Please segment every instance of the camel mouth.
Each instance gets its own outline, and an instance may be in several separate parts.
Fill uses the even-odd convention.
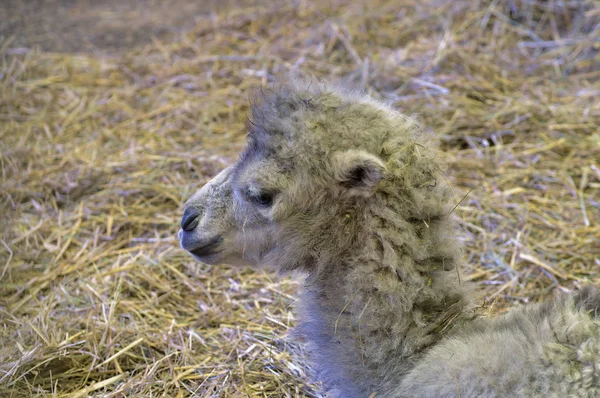
[[[195,247],[183,247],[192,254],[197,257],[204,257],[216,254],[224,250],[220,246],[223,241],[223,237],[217,236],[201,245],[195,245]]]
[[[214,250],[211,248],[198,248],[200,249],[191,250],[190,253],[197,257],[205,257],[217,254],[223,251],[221,250]]]

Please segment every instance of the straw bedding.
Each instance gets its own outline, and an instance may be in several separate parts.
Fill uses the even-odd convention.
[[[484,0],[303,1],[261,4],[198,16],[195,26],[170,41],[157,39],[113,54],[53,52],[15,46],[13,37],[0,41],[0,393],[4,397],[283,397],[319,397],[319,385],[309,384],[302,348],[285,337],[294,323],[293,304],[299,282],[268,272],[198,264],[178,247],[176,234],[184,200],[227,164],[231,164],[244,142],[249,90],[291,70],[374,90],[404,113],[415,114],[440,136],[451,167],[446,177],[453,183],[466,247],[461,278],[475,281],[486,293],[486,311],[494,313],[586,284],[600,284],[600,7],[594,0]]]

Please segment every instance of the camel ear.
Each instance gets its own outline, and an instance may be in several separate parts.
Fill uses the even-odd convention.
[[[377,157],[361,150],[347,150],[349,151],[335,153],[333,157],[333,166],[334,176],[340,185],[350,190],[351,194],[355,194],[363,196],[367,196],[371,195],[382,178],[385,171],[385,167],[382,161]]]

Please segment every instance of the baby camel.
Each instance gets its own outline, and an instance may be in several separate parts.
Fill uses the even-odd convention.
[[[593,287],[540,304],[525,306],[493,320],[476,316],[471,291],[458,277],[461,248],[451,215],[454,202],[429,142],[431,138],[414,121],[366,95],[352,93],[320,83],[291,82],[260,93],[252,108],[247,146],[236,165],[225,169],[186,202],[180,233],[181,245],[199,260],[211,264],[268,265],[285,272],[295,270],[307,274],[300,303],[298,331],[307,340],[317,376],[332,397],[600,397],[600,293]]]

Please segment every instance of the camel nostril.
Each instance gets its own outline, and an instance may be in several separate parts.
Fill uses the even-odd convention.
[[[181,227],[184,231],[188,232],[194,229],[198,225],[200,217],[200,213],[196,208],[190,207],[185,210],[182,219],[181,223]]]

